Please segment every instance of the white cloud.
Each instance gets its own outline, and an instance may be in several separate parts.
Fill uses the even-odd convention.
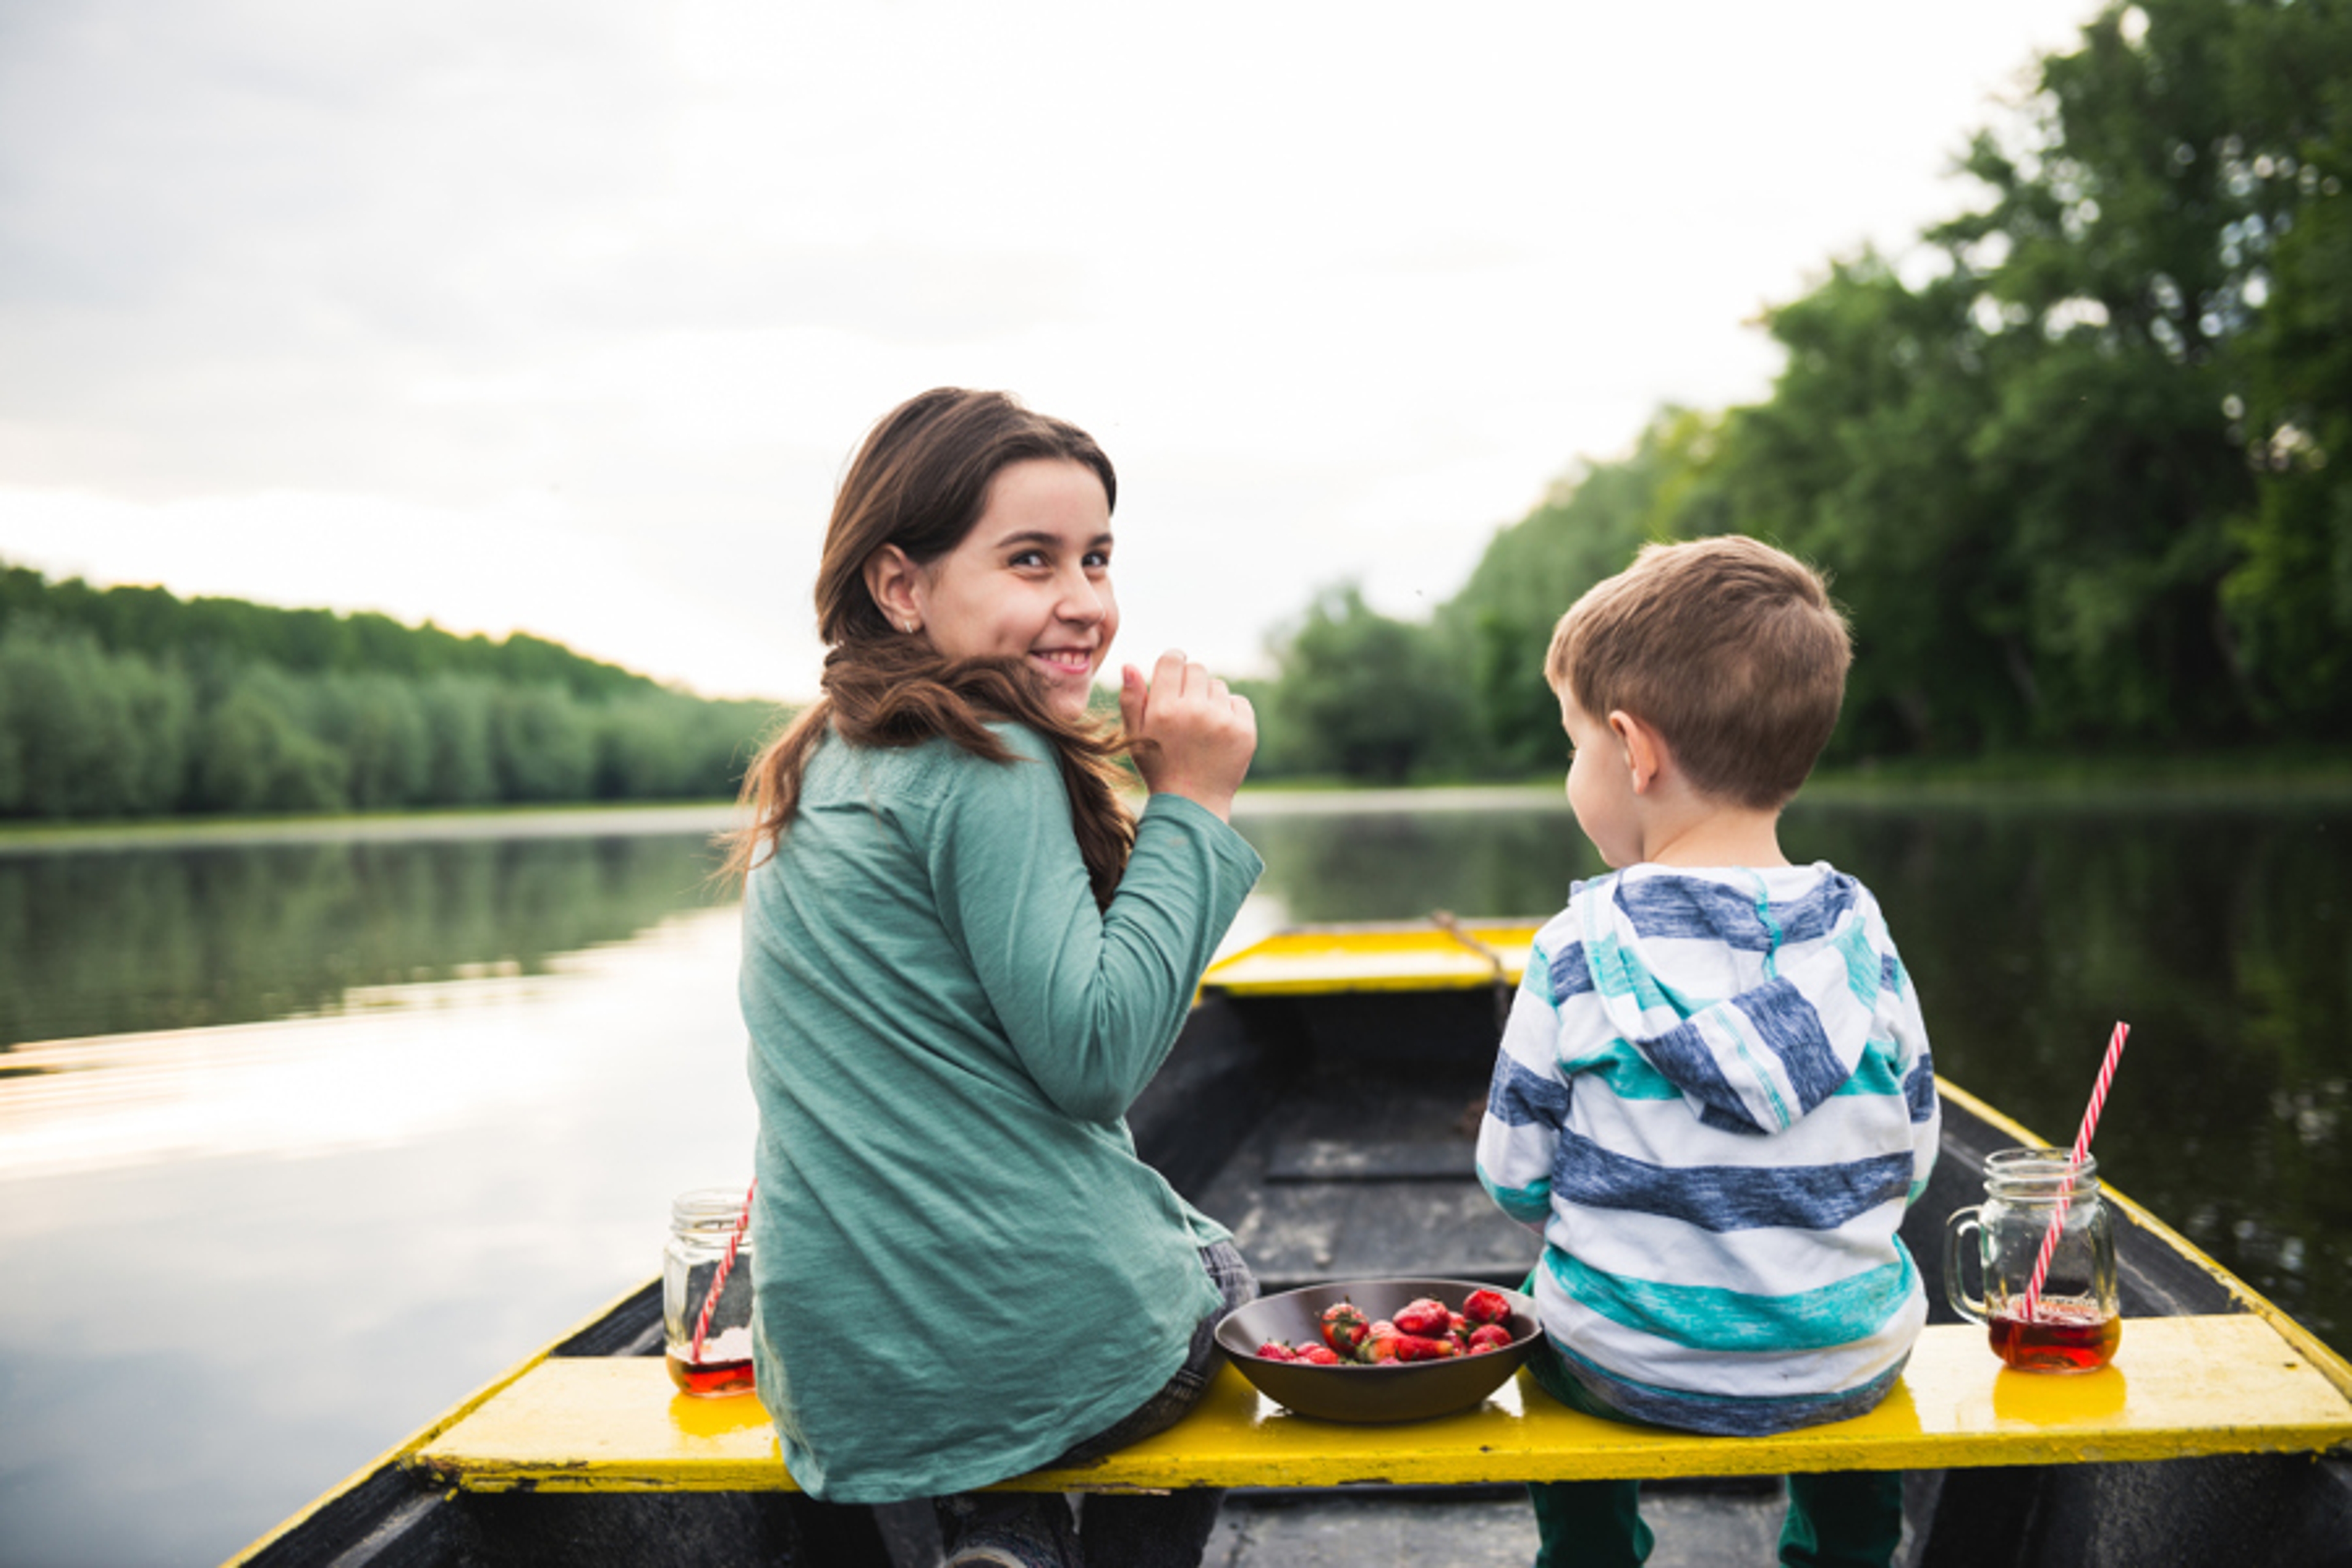
[[[1999,89],[2096,8],[2088,0],[1589,6],[1487,2],[1448,9],[1210,3],[1159,14],[1036,0],[979,7],[927,0],[824,8],[741,2],[297,5],[194,0],[163,8],[96,1],[0,18],[0,553],[57,571],[435,618],[463,630],[520,626],[709,690],[804,692],[814,681],[807,591],[834,479],[866,425],[905,395],[941,382],[1005,386],[1096,431],[1123,471],[1121,582],[1132,655],[1169,641],[1236,668],[1314,586],[1353,575],[1383,607],[1410,611],[1452,591],[1494,527],[1520,514],[1575,457],[1620,450],[1661,401],[1711,406],[1760,394],[1774,356],[1747,321],[1865,239],[1894,247],[1967,197],[1941,175]]]

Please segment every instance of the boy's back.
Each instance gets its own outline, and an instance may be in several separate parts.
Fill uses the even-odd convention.
[[[1825,865],[1696,869],[1641,864],[1577,887],[1567,909],[1539,933],[1499,1055],[1478,1150],[1480,1177],[1505,1212],[1542,1229],[1547,1244],[1534,1289],[1547,1327],[1569,1370],[1602,1402],[1631,1417],[1712,1433],[1766,1433],[1862,1413],[1882,1398],[1925,1320],[1924,1290],[1895,1230],[1934,1163],[1938,1129],[1930,1064],[1916,1000],[1875,902],[1862,884]]]
[[[1591,1414],[1729,1435],[1776,1432],[1860,1414],[1885,1397],[1926,1319],[1925,1291],[1895,1229],[1935,1161],[1940,1123],[1921,1014],[1876,904],[1861,884],[1824,865],[1792,867],[1780,851],[1777,823],[1834,729],[1852,654],[1848,633],[1819,573],[1754,539],[1727,536],[1644,548],[1629,569],[1592,587],[1562,616],[1545,662],[1573,753],[1566,787],[1580,826],[1616,873],[1574,888],[1568,909],[1539,934],[1500,1050],[1479,1146],[1479,1177],[1505,1211],[1540,1229],[1547,1243],[1532,1287],[1549,1342],[1527,1364],[1547,1391]],[[1901,1537],[1900,1477],[1855,1472],[1791,1477],[1783,1561],[1885,1563]],[[1586,1481],[1532,1486],[1545,1568],[1578,1562],[1640,1563],[1650,1546],[1633,1481]]]

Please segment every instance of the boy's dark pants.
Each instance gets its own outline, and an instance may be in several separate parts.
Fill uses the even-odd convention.
[[[1779,1546],[1780,1563],[1790,1568],[1878,1568],[1889,1563],[1899,1543],[1903,1514],[1903,1479],[1900,1472],[1852,1471],[1789,1477],[1790,1503]],[[1535,1568],[1636,1568],[1647,1560],[1654,1535],[1639,1516],[1639,1482],[1629,1479],[1529,1484],[1541,1543]],[[1612,1420],[1628,1419],[1591,1396],[1567,1371],[1546,1343],[1525,1364],[1543,1390],[1580,1412]]]

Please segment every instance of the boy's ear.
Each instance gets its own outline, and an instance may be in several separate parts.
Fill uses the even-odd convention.
[[[1669,756],[1663,736],[1653,727],[1622,710],[1612,710],[1608,716],[1608,724],[1624,750],[1635,795],[1645,794],[1655,783]]]
[[[863,574],[869,595],[885,617],[903,632],[919,628],[920,612],[915,595],[917,569],[911,558],[895,544],[884,544],[866,559]]]

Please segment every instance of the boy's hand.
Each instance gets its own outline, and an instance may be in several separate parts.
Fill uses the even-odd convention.
[[[1228,821],[1232,804],[1257,744],[1255,712],[1247,698],[1232,695],[1225,682],[1173,649],[1160,656],[1149,684],[1135,666],[1123,667],[1119,705],[1131,752],[1150,792],[1182,795]]]

